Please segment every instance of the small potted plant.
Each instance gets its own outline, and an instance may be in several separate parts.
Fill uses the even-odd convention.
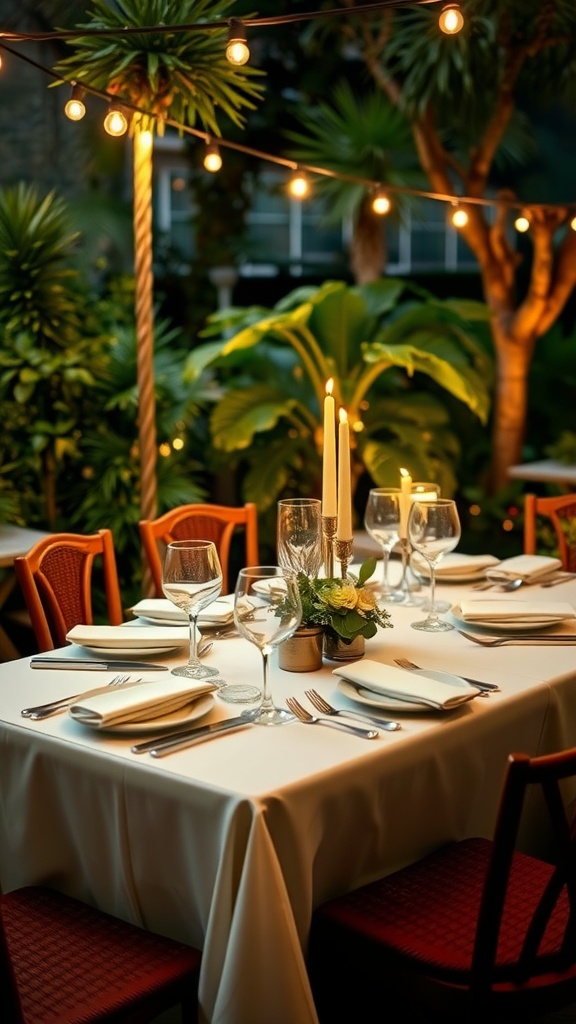
[[[362,565],[357,578],[350,575],[345,578],[309,578],[303,573],[298,574],[298,583],[302,606],[302,620],[299,630],[279,647],[279,666],[289,671],[303,671],[320,668],[322,664],[322,650],[327,658],[337,660],[352,660],[362,656],[364,652],[364,641],[376,634],[378,627],[391,627],[389,613],[379,608],[375,596],[365,585],[375,571],[377,561],[371,557]],[[307,642],[306,648],[298,642],[305,638]]]

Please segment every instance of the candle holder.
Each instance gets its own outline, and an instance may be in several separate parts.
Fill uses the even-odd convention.
[[[410,558],[412,549],[408,538],[400,538],[399,542],[401,551],[402,567],[402,574],[399,587],[400,592],[404,595],[402,603],[407,606],[420,606],[422,599],[418,598],[414,598],[409,580],[410,564]]]
[[[337,538],[335,545],[337,558],[341,564],[341,575],[342,579],[346,578],[348,565],[352,558],[353,550],[353,539],[347,540],[338,540]]]
[[[337,528],[337,516],[328,516],[322,515],[322,531],[323,553],[324,573],[327,578],[332,578],[334,574],[334,544]]]

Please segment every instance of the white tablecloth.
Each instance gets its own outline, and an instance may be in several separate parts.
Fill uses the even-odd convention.
[[[369,657],[389,662],[403,655],[423,666],[499,682],[503,692],[475,700],[452,713],[395,714],[403,728],[371,742],[332,729],[293,723],[275,728],[249,727],[157,761],[130,753],[131,738],[93,733],[64,715],[34,723],[19,716],[25,706],[108,681],[112,674],[30,670],[27,660],[0,665],[0,881],[3,891],[25,884],[47,883],[119,916],[204,948],[200,985],[201,1015],[215,1024],[314,1024],[316,1017],[305,970],[305,949],[311,913],[317,903],[411,862],[446,841],[476,834],[491,834],[506,757],[514,749],[534,754],[576,744],[576,646],[480,648],[454,632],[434,635],[411,630],[410,623],[421,616],[419,609],[392,608],[393,627],[366,644]],[[259,651],[243,640],[218,640],[208,656],[229,682],[261,679]],[[300,675],[272,669],[272,687],[277,704],[312,687],[344,706],[329,664],[320,672]],[[526,596],[576,601],[576,583],[553,589],[530,588]],[[232,706],[217,701],[209,721],[236,713]],[[440,586],[437,595],[460,599],[465,588]]]

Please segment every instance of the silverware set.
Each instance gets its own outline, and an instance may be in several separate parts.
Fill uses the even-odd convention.
[[[459,630],[460,635],[473,642],[481,646],[490,648],[508,645],[564,645],[562,644],[572,645],[576,644],[576,634],[553,634],[549,633],[537,634],[526,633],[515,635],[495,637],[486,637],[468,633],[462,630]]]
[[[127,687],[141,682],[141,678],[133,678],[129,675],[116,675],[108,684],[66,697],[51,701],[44,704],[23,709],[20,715],[33,720],[40,720],[65,711],[76,702],[105,692],[111,687]]]
[[[460,675],[460,678],[480,690],[482,696],[489,696],[489,692],[499,692],[500,688],[496,684],[482,681],[473,678]],[[400,667],[413,671],[427,671],[406,658],[398,658],[393,660]]]

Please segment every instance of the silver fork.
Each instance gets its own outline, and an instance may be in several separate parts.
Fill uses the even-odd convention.
[[[490,691],[494,692],[500,689],[496,684],[487,683],[467,677],[461,676],[466,682],[480,690],[480,696],[484,697],[488,697]],[[397,665],[408,670],[426,671],[416,664],[405,658],[396,658],[394,660]]]
[[[381,719],[375,716],[345,709],[336,709],[316,691],[314,689],[305,691],[306,696],[318,711],[325,715],[332,716],[354,717],[360,720],[369,722],[387,731],[395,731],[401,728],[400,723],[393,720]]]
[[[78,699],[81,697],[85,698],[89,694],[102,692],[108,687],[125,685],[130,682],[135,683],[142,682],[141,678],[135,679],[131,679],[131,675],[117,675],[104,687],[97,687],[91,690],[49,702],[44,704],[23,709],[20,715],[35,720],[39,720],[50,716],[66,709]]]
[[[357,736],[368,739],[374,739],[378,737],[379,733],[377,729],[365,729],[345,722],[335,721],[330,718],[326,718],[313,716],[293,697],[287,697],[286,703],[290,711],[304,724],[321,724],[334,727],[351,733]]]
[[[506,644],[527,645],[531,644],[550,645],[560,645],[564,643],[574,645],[576,642],[576,635],[572,634],[532,634],[526,633],[521,635],[492,638],[486,638],[470,634],[459,629],[459,634],[471,641],[484,647],[498,647]]]

